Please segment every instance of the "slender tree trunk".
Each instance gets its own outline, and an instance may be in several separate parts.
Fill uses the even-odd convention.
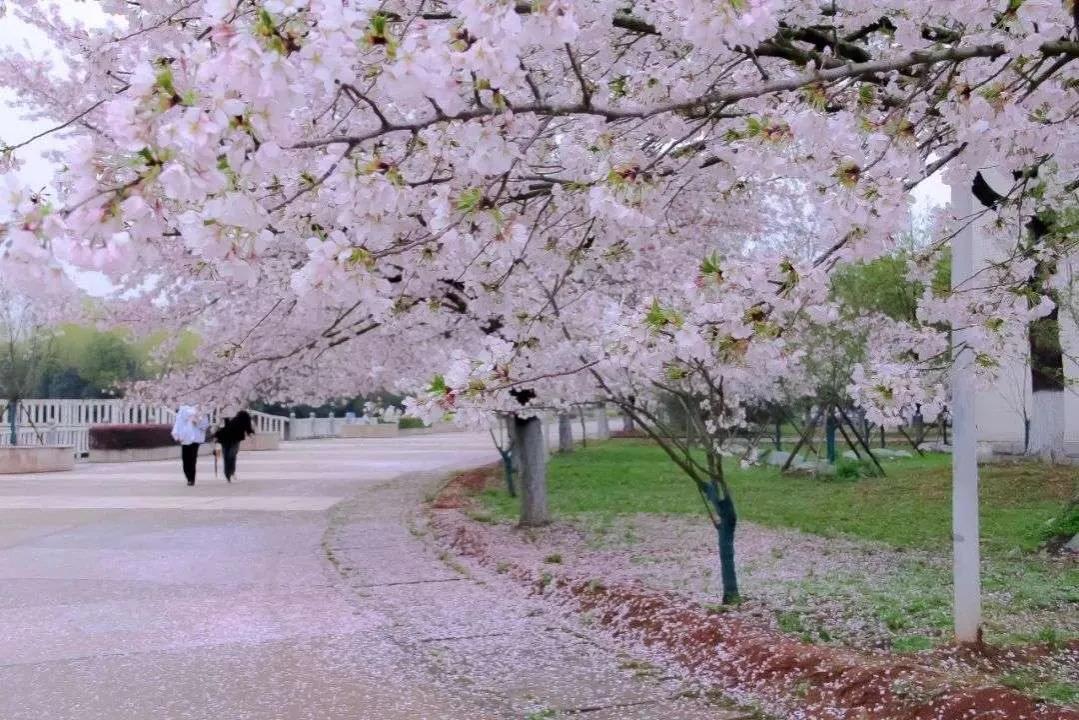
[[[517,458],[517,467],[519,471],[521,503],[520,522],[521,526],[538,526],[546,524],[550,521],[547,492],[546,455],[545,439],[542,420],[538,417],[526,417],[514,416],[514,451]]]
[[[603,403],[599,404],[597,419],[597,439],[602,440],[606,440],[610,439],[610,431],[606,405]]]
[[[20,400],[17,398],[10,398],[8,404],[8,413],[10,440],[11,447],[18,446],[18,412]]]
[[[551,424],[546,416],[540,416],[540,418],[543,434],[543,443],[545,458],[549,457],[552,443],[550,434],[551,430]]]
[[[506,434],[506,438],[505,446],[499,449],[503,464],[504,475],[507,491],[510,497],[516,498],[517,495],[514,478],[514,474],[515,470],[513,457],[516,451],[515,442],[514,420],[513,417],[506,417],[503,421],[505,426]]]
[[[622,426],[623,431],[627,433],[631,433],[634,429],[634,421],[631,415],[627,412],[622,413],[623,428]]]
[[[735,560],[735,533],[737,522],[737,517],[733,500],[728,496],[714,503],[719,521],[716,527],[717,533],[721,578],[723,590],[722,603],[727,604],[736,603],[740,598]]]
[[[825,424],[826,440],[826,456],[828,464],[835,464],[837,458],[836,435],[837,426],[834,411],[829,409]]]
[[[783,466],[780,472],[787,472],[790,468],[799,452],[813,434],[815,434],[816,426],[820,418],[820,414],[818,413],[811,417],[801,435]]]
[[[514,469],[512,455],[508,450],[500,450],[503,465],[504,477],[508,495],[512,498],[516,498],[517,494],[514,477]]]
[[[585,406],[578,407],[580,424],[582,429],[582,447],[587,448],[587,420]]]
[[[569,453],[573,451],[572,417],[568,414],[563,413],[558,415],[558,449],[560,453]]]
[[[863,449],[875,465],[881,477],[885,476],[885,471],[878,459],[873,453],[870,446],[870,440],[867,429],[866,437],[862,438],[858,433],[851,419],[842,408],[839,408],[840,415],[850,429],[857,441],[861,444]]]

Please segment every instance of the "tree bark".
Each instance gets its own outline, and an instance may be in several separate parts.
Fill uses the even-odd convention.
[[[834,411],[829,409],[825,424],[826,444],[826,456],[828,464],[835,464],[837,459],[836,434],[837,426]]]
[[[514,454],[516,453],[514,423],[513,417],[507,416],[503,420],[505,426],[506,436],[505,447],[499,448],[499,451],[502,458],[505,482],[507,487],[507,491],[510,497],[516,498],[517,494],[514,479]]]
[[[727,604],[737,603],[740,598],[735,560],[735,534],[737,519],[733,500],[728,496],[714,503],[719,521],[716,527],[717,533],[721,578],[723,590],[722,603]]]
[[[542,420],[538,417],[526,417],[514,416],[514,450],[516,456],[521,499],[520,514],[520,525],[529,527],[545,525],[550,522],[547,491],[546,454],[545,439]]]
[[[1049,315],[1032,321],[1029,326],[1029,337],[1032,389],[1032,398],[1027,453],[1050,463],[1062,462],[1065,458],[1064,448],[1065,400],[1063,353],[1060,337],[1059,310],[1055,307]]]
[[[604,403],[600,403],[598,407],[597,420],[597,440],[606,440],[610,439],[610,431],[606,405]]]
[[[568,414],[563,413],[558,415],[558,449],[559,453],[569,453],[573,451],[572,417]]]
[[[10,443],[12,447],[18,446],[18,413],[20,400],[17,398],[10,398],[8,404],[8,415],[9,423]]]

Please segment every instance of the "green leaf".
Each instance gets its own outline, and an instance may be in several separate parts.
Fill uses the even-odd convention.
[[[176,95],[173,76],[170,68],[166,66],[159,70],[155,77],[156,85],[165,93],[170,96]]]
[[[653,299],[653,302],[648,311],[645,318],[645,322],[654,329],[661,329],[667,322],[666,315],[659,303],[657,299]]]
[[[375,263],[374,257],[366,248],[360,247],[355,247],[349,257],[348,262],[351,265],[362,265],[369,269],[374,267]]]
[[[704,258],[701,262],[699,268],[700,275],[707,277],[714,276],[718,282],[723,280],[722,259],[718,252],[713,251],[710,255]]]
[[[662,308],[657,299],[653,299],[653,302],[645,316],[645,321],[648,326],[655,330],[661,329],[669,325],[679,327],[683,324],[684,320],[680,313],[675,310],[669,310]]]
[[[859,88],[858,106],[864,109],[872,106],[875,100],[876,91],[871,85],[865,84]]]
[[[257,15],[257,20],[255,28],[256,33],[263,36],[273,36],[276,32],[274,19],[270,12],[264,8],[261,7]]]
[[[676,381],[684,379],[688,376],[688,372],[684,366],[677,364],[670,364],[665,367],[664,372],[667,379],[672,381]]]
[[[455,205],[458,212],[470,213],[475,212],[480,206],[485,197],[482,188],[477,187],[473,187],[463,191],[457,200]]]
[[[861,173],[861,169],[859,165],[852,161],[844,161],[837,169],[835,176],[842,186],[852,188],[857,185]]]

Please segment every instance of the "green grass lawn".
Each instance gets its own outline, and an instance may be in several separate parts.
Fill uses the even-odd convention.
[[[851,480],[783,474],[771,467],[742,469],[729,461],[726,472],[741,518],[766,526],[792,528],[827,536],[844,534],[909,548],[944,549],[950,545],[950,456],[940,454],[885,462],[887,477]],[[643,441],[616,440],[550,458],[549,489],[553,514],[566,517],[583,513],[609,515],[642,513],[703,514],[703,505],[693,485],[656,445]],[[1073,467],[1052,468],[1031,464],[983,466],[981,474],[981,514],[983,545],[987,552],[997,554],[1035,550],[1041,542],[1044,525],[1057,515],[1079,486],[1079,470]],[[483,502],[498,515],[509,518],[516,514],[516,502],[501,491],[486,491]]]
[[[924,550],[929,554],[911,553],[895,573],[871,577],[846,569],[784,582],[789,601],[774,609],[779,627],[810,642],[843,643],[843,637],[819,615],[840,608],[839,617],[867,620],[886,630],[893,650],[906,653],[948,642],[951,636],[950,513],[951,456],[938,454],[883,462],[888,476],[853,479],[782,474],[774,467],[739,468],[735,462],[727,463],[727,474],[741,519],[765,526],[795,529],[824,536],[850,536],[902,548]],[[1060,643],[1079,636],[1075,608],[1079,607],[1079,571],[1074,564],[1051,560],[1038,552],[1048,523],[1058,516],[1079,488],[1079,468],[1049,467],[1031,463],[987,465],[981,469],[981,515],[984,556],[982,571],[984,616],[987,641],[997,644]],[[558,520],[581,521],[581,527],[600,528],[644,514],[691,515],[705,523],[703,505],[691,481],[654,444],[639,440],[612,440],[549,459],[549,495],[553,514]],[[1065,703],[1079,702],[1079,688],[1066,664],[1055,660],[1018,669],[1000,680],[1037,697]],[[517,516],[517,503],[500,488],[483,492],[481,516],[510,521]]]

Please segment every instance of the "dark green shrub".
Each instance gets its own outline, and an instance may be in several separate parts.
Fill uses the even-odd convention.
[[[171,435],[171,426],[164,424],[139,424],[137,425],[102,425],[92,426],[89,430],[89,446],[91,450],[117,450],[154,448],[171,446],[177,444]]]
[[[838,459],[835,467],[836,471],[834,476],[836,480],[852,481],[861,479],[865,477],[872,477],[875,473],[875,469],[868,462],[846,459]]]
[[[403,430],[424,428],[425,426],[422,420],[418,418],[408,416],[400,418],[398,425],[399,429]]]
[[[1079,531],[1079,501],[1074,500],[1063,509],[1061,513],[1046,524],[1042,531],[1042,538],[1047,548],[1054,553],[1060,552],[1063,548]]]

